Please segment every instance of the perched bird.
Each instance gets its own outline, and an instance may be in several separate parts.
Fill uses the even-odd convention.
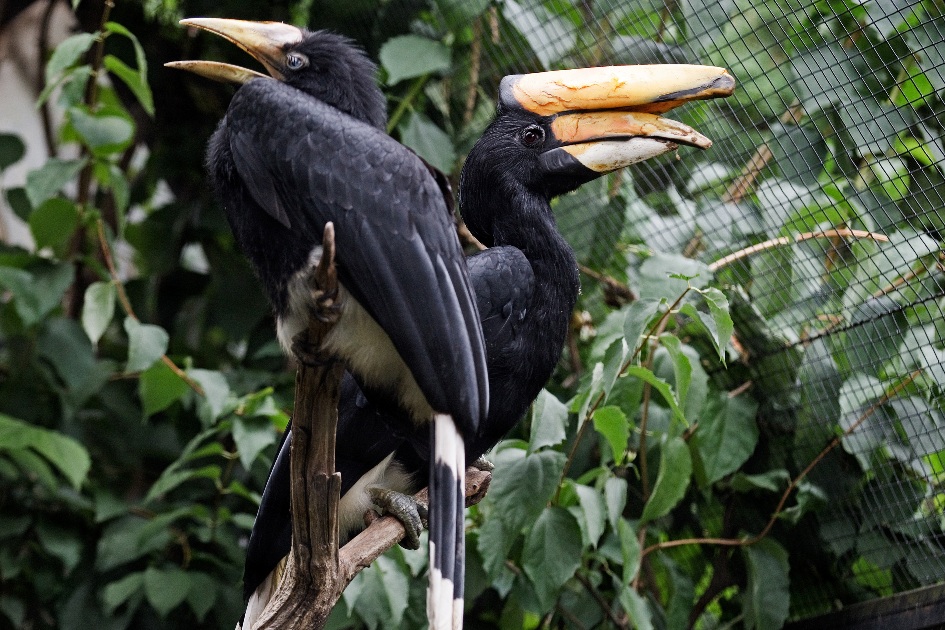
[[[547,381],[560,356],[579,286],[575,255],[555,227],[550,200],[608,172],[676,149],[679,143],[706,148],[712,143],[689,127],[657,116],[687,101],[731,94],[735,81],[722,68],[668,65],[597,68],[506,77],[502,82],[496,118],[468,156],[462,172],[460,196],[462,214],[471,232],[490,248],[466,259],[486,344],[491,405],[477,432],[465,436],[466,461],[479,458],[516,424]],[[336,460],[343,477],[343,491],[352,509],[346,522],[354,527],[387,481],[394,481],[398,491],[412,491],[425,485],[430,455],[427,435],[409,422],[409,412],[400,404],[361,392],[355,379],[345,378],[339,409],[339,428]],[[287,433],[267,484],[248,555],[245,582],[249,593],[266,582],[273,568],[289,550],[288,447],[291,437]],[[379,469],[398,472],[389,479],[377,478]],[[462,575],[453,575],[461,598]]]
[[[488,379],[482,330],[453,220],[436,178],[418,157],[383,132],[384,101],[375,84],[373,64],[347,40],[325,32],[308,32],[285,24],[199,18],[182,22],[224,36],[254,54],[279,81],[257,77],[226,66],[189,64],[203,74],[247,81],[237,90],[208,147],[207,169],[240,249],[251,262],[275,310],[278,337],[284,348],[303,356],[339,358],[369,396],[404,410],[413,428],[424,426],[430,447],[431,592],[439,598],[430,605],[441,614],[439,623],[451,626],[454,610],[461,610],[463,547],[464,435],[475,435],[488,410]],[[339,291],[337,321],[320,348],[305,348],[301,341],[311,313],[321,309],[305,279],[308,270],[321,255],[321,238],[327,222],[334,224]]]

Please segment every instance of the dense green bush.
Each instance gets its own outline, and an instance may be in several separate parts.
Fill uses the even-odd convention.
[[[75,158],[51,158],[5,197],[31,230],[37,249],[0,248],[0,624],[26,628],[231,627],[243,609],[238,595],[243,551],[278,436],[291,414],[292,374],[276,345],[266,303],[203,184],[202,147],[227,104],[230,91],[159,67],[166,60],[212,56],[247,63],[224,42],[183,32],[174,23],[186,14],[288,20],[349,32],[380,62],[395,136],[452,175],[491,116],[497,79],[508,73],[615,62],[698,61],[728,66],[740,83],[732,101],[693,104],[678,115],[717,142],[713,149],[627,170],[560,200],[555,211],[587,274],[573,334],[558,371],[522,426],[491,455],[497,467],[489,496],[467,513],[469,627],[779,627],[787,618],[942,580],[945,494],[945,340],[942,253],[944,26],[938,1],[762,5],[746,2],[470,2],[458,0],[292,4],[261,8],[234,1],[121,3],[112,10],[87,0],[77,6],[88,28],[59,45],[48,59],[42,101],[67,112],[53,145],[78,148]],[[394,628],[423,626],[425,557],[396,548],[361,574],[346,592],[331,624]],[[21,159],[23,144],[15,135],[1,135],[0,171]]]

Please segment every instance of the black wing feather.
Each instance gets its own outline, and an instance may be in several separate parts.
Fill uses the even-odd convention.
[[[386,331],[434,410],[452,415],[465,432],[473,432],[488,410],[488,387],[484,343],[460,246],[438,185],[418,157],[385,134],[277,81],[258,79],[243,86],[233,98],[226,118],[229,142],[238,174],[257,204],[284,227],[286,240],[308,239],[313,246],[319,243],[326,221],[335,223],[338,268],[341,282]]]

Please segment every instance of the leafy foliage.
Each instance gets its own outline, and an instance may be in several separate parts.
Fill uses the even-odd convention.
[[[700,61],[728,66],[740,84],[731,102],[694,104],[677,114],[717,142],[710,152],[637,167],[584,187],[555,205],[560,227],[585,267],[626,283],[639,298],[624,305],[588,275],[572,340],[558,372],[521,427],[491,454],[496,467],[491,493],[468,513],[467,611],[470,622],[501,627],[710,627],[742,621],[746,627],[774,628],[795,617],[941,580],[945,497],[945,344],[941,192],[945,187],[941,7],[930,0],[802,3],[498,2],[310,3],[252,9],[234,0],[218,5],[219,15],[292,20],[348,32],[379,60],[391,107],[390,132],[451,175],[491,117],[496,83],[503,74],[596,64]],[[119,3],[118,7],[62,43],[49,55],[40,98],[66,112],[53,144],[71,148],[27,174],[24,187],[2,191],[29,226],[36,249],[0,249],[0,622],[14,627],[231,627],[241,611],[239,582],[245,545],[280,430],[289,422],[292,378],[278,348],[264,301],[202,181],[202,146],[230,97],[225,89],[158,69],[163,57],[215,56],[245,63],[225,42],[186,39],[173,22],[200,9],[188,2]],[[396,548],[358,576],[335,611],[331,626],[422,627],[425,557]],[[0,133],[0,172],[23,159],[23,141]],[[840,445],[808,468],[833,439]]]

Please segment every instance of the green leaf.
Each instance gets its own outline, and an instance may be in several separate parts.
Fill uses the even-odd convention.
[[[605,395],[603,400],[607,400],[614,386],[621,374],[621,370],[630,351],[625,339],[618,337],[610,346],[605,353],[603,364],[603,370],[601,378],[601,386]]]
[[[638,533],[626,519],[621,519],[618,523],[617,529],[620,542],[623,567],[622,583],[626,588],[636,576],[639,570],[642,557],[642,553]]]
[[[452,32],[458,32],[469,25],[487,9],[490,4],[490,0],[436,0],[436,4],[446,18]]]
[[[581,528],[584,544],[587,546],[596,547],[600,538],[603,534],[606,522],[606,508],[602,494],[594,488],[580,484],[574,484],[573,487],[577,495],[580,506],[574,506],[568,509],[576,519]]]
[[[387,85],[393,85],[404,79],[417,77],[436,72],[442,72],[451,68],[450,49],[437,41],[414,35],[404,35],[395,37],[385,42],[381,48],[379,55],[382,67],[387,71]]]
[[[746,629],[758,629],[781,628],[788,616],[790,600],[788,554],[778,543],[768,537],[753,545],[741,548],[748,572],[747,586],[743,604]]]
[[[502,458],[497,457],[493,478],[488,496],[494,503],[496,509],[511,532],[516,532],[525,525],[534,521],[551,498],[556,488],[566,458],[564,454],[555,451],[545,450],[528,455],[517,449],[506,449],[498,453]]]
[[[530,580],[543,609],[548,608],[554,601],[558,592],[580,567],[582,546],[580,529],[571,514],[563,508],[552,506],[544,509],[532,527],[527,531],[523,555],[523,570]]]
[[[681,407],[686,408],[689,388],[692,381],[692,364],[687,354],[683,351],[682,344],[678,337],[668,334],[664,334],[660,336],[660,343],[666,350],[672,360],[674,381],[673,385],[678,397],[678,402]]]
[[[118,58],[112,55],[106,55],[103,60],[104,67],[126,84],[129,89],[130,89],[149,116],[153,117],[155,112],[152,93],[147,82],[145,70],[140,72],[130,67]],[[146,65],[141,68],[146,69]]]
[[[104,607],[107,614],[112,615],[117,608],[135,595],[142,591],[144,583],[144,572],[135,572],[128,575],[105,586],[102,594]]]
[[[710,333],[721,361],[724,365],[725,359],[725,350],[734,331],[734,325],[730,313],[728,298],[722,291],[713,287],[698,290],[705,300],[709,310],[710,319],[700,313],[699,319]]]
[[[227,401],[231,395],[229,385],[224,375],[217,371],[197,369],[190,369],[186,373],[200,385],[204,392],[204,396],[199,401],[202,422],[205,426],[209,426],[223,414]]]
[[[456,153],[452,142],[449,136],[426,116],[414,111],[399,128],[402,143],[411,149],[436,168],[447,173],[452,172],[456,159]]]
[[[890,296],[870,297],[853,310],[844,345],[851,369],[862,373],[876,375],[881,373],[885,364],[899,356],[899,347],[902,341],[904,332],[908,329],[908,321],[901,305]]]
[[[670,385],[665,381],[659,378],[650,370],[644,367],[631,365],[626,370],[627,375],[638,378],[651,385],[662,397],[668,404],[676,419],[684,425],[688,425],[684,414],[677,401]]]
[[[566,429],[568,417],[568,408],[554,396],[546,390],[542,389],[532,406],[532,416],[531,429],[528,452],[532,453],[543,447],[554,446],[561,443],[566,437]]]
[[[217,600],[219,592],[219,583],[218,579],[206,573],[189,571],[190,587],[187,598],[187,603],[195,614],[198,620],[202,622]]]
[[[743,472],[739,472],[732,476],[729,485],[734,491],[743,493],[755,490],[762,490],[774,493],[782,492],[787,486],[790,480],[790,476],[787,470],[783,469],[775,469],[765,473],[753,474],[747,474]]]
[[[69,182],[74,179],[85,165],[85,159],[73,160],[64,160],[56,158],[49,158],[43,166],[27,174],[25,190],[28,199],[33,208],[37,208],[47,200],[54,196]]]
[[[645,260],[639,268],[640,297],[645,299],[666,300],[670,303],[675,302],[678,297],[688,291],[690,286],[695,287],[704,286],[712,277],[712,273],[706,264],[677,254],[656,253]],[[689,280],[680,279],[680,275],[690,278]]]
[[[190,588],[189,575],[184,571],[175,567],[164,569],[158,569],[150,566],[144,573],[143,581],[145,594],[148,601],[161,617],[165,618],[170,612],[185,600]]]
[[[39,321],[60,304],[63,295],[72,283],[74,275],[74,267],[70,264],[64,263],[59,265],[38,269],[32,273],[10,267],[0,267],[0,285],[8,290],[12,294],[16,311],[25,326],[31,326]]]
[[[104,114],[88,114],[80,108],[74,107],[69,112],[71,124],[83,142],[95,154],[100,156],[121,151],[129,145],[134,135],[134,125],[131,120],[119,116]]]
[[[25,221],[28,221],[29,214],[33,211],[24,187],[9,188],[6,192],[7,202],[16,216]]]
[[[170,534],[165,528],[149,536],[142,536],[150,522],[135,516],[127,516],[116,520],[108,525],[99,540],[95,556],[95,566],[100,572],[105,572],[139,558],[158,549],[163,549],[170,541]]]
[[[755,418],[757,411],[757,402],[747,396],[730,397],[724,393],[711,397],[701,415],[699,426],[692,436],[691,443],[697,456],[696,467],[696,477],[700,488],[704,488],[737,470],[752,455],[759,437],[759,431]]]
[[[84,542],[76,531],[44,521],[39,521],[36,526],[37,538],[43,550],[58,559],[63,565],[63,575],[69,575],[75,568],[81,559],[84,546]]]
[[[63,254],[66,246],[72,238],[79,220],[77,208],[72,201],[59,197],[54,197],[47,200],[29,215],[29,224],[38,250],[48,246],[59,255]]]
[[[621,590],[618,596],[618,600],[631,621],[632,627],[636,630],[653,630],[652,613],[646,599],[638,593],[632,587],[627,586]]]
[[[126,372],[137,372],[145,370],[155,364],[167,351],[169,335],[163,328],[155,325],[143,324],[131,317],[126,317],[124,327],[129,339],[128,361],[126,367]]]
[[[57,432],[30,425],[23,421],[4,414],[0,414],[0,450],[7,451],[22,449],[31,449],[41,455],[53,465],[69,482],[77,491],[85,481],[91,465],[91,460],[88,451],[78,442],[72,438]]]
[[[188,385],[163,362],[157,362],[150,368],[141,373],[139,380],[139,394],[142,402],[144,415],[147,417],[165,409],[185,395],[189,390]]]
[[[261,451],[276,442],[276,435],[271,422],[264,418],[249,419],[236,416],[233,423],[233,437],[237,447],[241,463],[246,470],[250,470],[253,463]]]
[[[93,282],[87,289],[84,297],[83,308],[81,319],[83,328],[93,344],[97,343],[108,327],[114,315],[117,293],[115,285],[111,282]]]
[[[677,436],[666,441],[662,448],[658,474],[651,496],[645,505],[640,520],[641,524],[666,515],[684,496],[689,484],[692,467],[691,457],[686,442]]]
[[[625,455],[630,432],[629,420],[623,410],[615,406],[609,406],[596,409],[592,417],[595,430],[606,439],[611,448],[616,465],[621,465]]]
[[[641,298],[632,303],[627,309],[626,318],[624,322],[624,336],[632,352],[642,345],[641,337],[648,332],[653,319],[664,302],[659,299],[645,299]]]
[[[20,137],[14,134],[6,133],[0,133],[0,171],[2,171],[20,160],[25,154],[25,146]]]
[[[47,84],[53,83],[64,70],[75,64],[84,53],[90,48],[97,38],[95,34],[87,33],[79,33],[62,41],[56,48],[46,66],[45,75]]]
[[[616,477],[610,477],[606,480],[604,491],[605,502],[607,510],[608,520],[612,528],[616,530],[626,504],[627,498],[627,484],[626,480]]]

